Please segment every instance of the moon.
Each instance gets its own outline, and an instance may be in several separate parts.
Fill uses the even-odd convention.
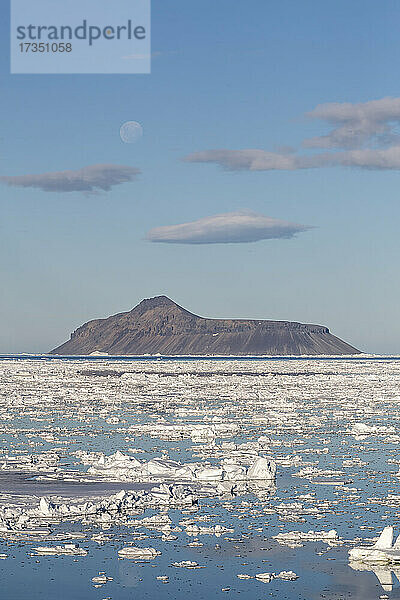
[[[138,122],[134,121],[128,121],[123,123],[120,129],[120,136],[121,140],[125,143],[135,143],[143,134],[143,128]]]

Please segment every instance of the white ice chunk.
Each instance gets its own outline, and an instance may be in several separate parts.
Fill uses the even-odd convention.
[[[376,543],[375,542],[374,548],[379,549],[387,549],[392,548],[393,540],[393,527],[385,527]]]
[[[37,555],[72,555],[76,556],[78,555],[83,556],[87,554],[87,551],[84,549],[79,547],[79,544],[72,544],[70,543],[63,546],[58,546],[48,547],[44,546],[38,547],[33,548]]]
[[[392,548],[393,536],[393,527],[386,527],[382,532],[377,542],[373,546],[367,547],[358,547],[354,548],[349,551],[349,559],[352,561],[371,564],[385,564],[400,563],[400,550],[397,546]]]
[[[255,578],[266,583],[271,581],[274,577],[275,576],[271,573],[259,573],[255,575]]]
[[[139,560],[150,560],[161,554],[161,552],[155,549],[150,547],[142,548],[131,546],[125,547],[118,551],[119,557],[124,558]]]
[[[258,457],[255,461],[249,468],[247,471],[247,479],[271,480],[275,478],[276,474],[276,464],[270,459],[262,457]]]

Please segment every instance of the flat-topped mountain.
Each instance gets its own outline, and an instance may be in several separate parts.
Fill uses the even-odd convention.
[[[239,319],[216,319],[200,317],[189,312],[165,296],[160,296],[153,298],[145,299],[129,312],[120,313],[107,318],[89,321],[73,332],[69,340],[53,350],[51,354],[74,355],[82,355],[94,353],[105,353],[113,355],[134,355],[151,354],[174,355],[252,355],[355,354],[358,350],[330,333],[328,328],[323,326],[283,321]]]

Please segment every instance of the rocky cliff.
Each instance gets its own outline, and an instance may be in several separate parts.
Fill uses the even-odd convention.
[[[152,354],[173,355],[249,355],[356,354],[358,350],[330,333],[328,328],[323,326],[283,321],[237,319],[216,319],[200,317],[189,312],[165,296],[160,296],[144,300],[130,311],[111,316],[105,319],[92,320],[78,328],[67,342],[52,350],[52,354],[81,355],[97,352],[119,355],[129,354],[133,355]]]

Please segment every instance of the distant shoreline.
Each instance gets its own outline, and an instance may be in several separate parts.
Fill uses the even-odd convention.
[[[40,354],[0,354],[0,360],[75,360],[100,361],[154,361],[158,360],[167,361],[177,361],[181,360],[194,361],[199,360],[204,361],[208,360],[229,361],[235,360],[240,361],[247,360],[266,361],[287,360],[291,361],[300,360],[310,360],[319,361],[334,360],[369,361],[378,360],[382,361],[389,360],[400,360],[400,355],[348,354],[350,355],[157,355],[69,355]]]

